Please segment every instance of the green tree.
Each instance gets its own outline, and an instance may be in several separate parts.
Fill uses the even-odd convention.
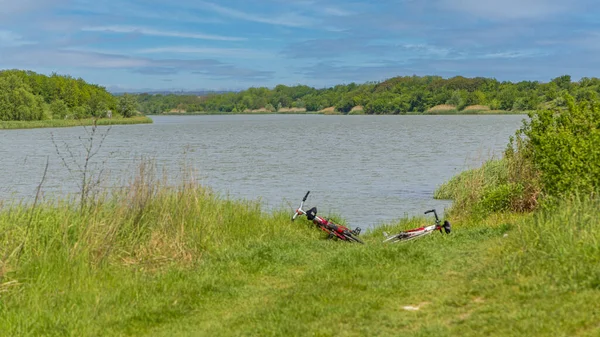
[[[118,103],[117,110],[122,116],[127,118],[135,115],[137,108],[137,102],[134,96],[128,94],[124,94],[124,95],[120,97]]]
[[[26,121],[35,120],[39,120],[43,119],[43,99],[31,93],[31,88],[17,74],[11,74],[0,79],[0,120],[7,121],[16,120]]]
[[[68,114],[69,116],[69,109],[67,105],[64,101],[60,100],[54,100],[50,105],[50,111],[52,115],[52,118],[57,119],[64,119]]]

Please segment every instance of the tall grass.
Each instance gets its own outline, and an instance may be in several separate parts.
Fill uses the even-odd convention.
[[[464,171],[450,179],[449,181],[439,186],[434,193],[434,198],[439,199],[448,199],[453,200],[453,205],[450,212],[456,215],[466,215],[483,211],[478,205],[483,202],[487,193],[508,182],[508,162],[504,159],[493,159],[485,162],[481,167]]]
[[[292,223],[287,211],[264,212],[258,202],[223,198],[188,177],[175,187],[158,178],[151,164],[143,164],[129,187],[90,200],[83,209],[74,199],[48,200],[36,206],[19,203],[7,204],[0,212],[0,336],[191,335],[239,336],[248,335],[448,336],[513,335],[597,335],[599,314],[596,305],[600,297],[598,199],[576,199],[536,216],[497,214],[481,219],[466,218],[460,222],[452,220],[455,231],[450,235],[435,234],[405,244],[383,245],[381,231],[393,232],[430,223],[430,219],[401,219],[364,235],[365,246],[325,240],[324,235],[303,218]]]
[[[260,237],[273,231],[282,230],[271,221],[275,215],[264,214],[258,203],[250,201],[237,201],[222,199],[210,190],[189,180],[177,187],[169,187],[161,181],[150,177],[154,173],[149,170],[145,176],[138,176],[130,187],[110,195],[104,194],[82,209],[71,199],[39,205],[34,208],[20,204],[16,206],[8,206],[0,215],[1,241],[0,256],[6,256],[5,268],[11,269],[15,265],[61,261],[77,261],[98,266],[104,262],[143,263],[153,264],[174,261],[197,261],[204,252],[234,241]],[[13,252],[22,242],[26,242],[25,248],[18,258],[13,256]],[[34,219],[31,229],[26,227],[30,216]]]
[[[567,291],[600,290],[600,217],[596,216],[600,208],[600,199],[576,196],[561,202],[551,209],[544,209],[532,216],[530,220],[517,225],[511,239],[501,252],[506,262],[505,269],[510,272],[545,280],[544,284],[550,284],[554,287]]]
[[[478,215],[483,217],[495,212],[504,212],[508,211],[525,212],[534,210],[539,204],[542,191],[540,180],[540,173],[524,155],[522,151],[515,152],[510,150],[505,151],[505,156],[501,159],[492,159],[487,161],[480,167],[461,172],[437,188],[434,193],[434,198],[441,199],[450,199],[454,201],[450,213],[456,216]]]

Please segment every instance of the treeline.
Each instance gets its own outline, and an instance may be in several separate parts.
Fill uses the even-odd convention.
[[[71,77],[54,74],[47,76],[30,71],[16,70],[5,70],[0,72],[0,121],[26,121],[52,119],[62,119],[71,118],[76,119],[92,117],[106,117],[109,112],[118,112],[127,117],[133,115],[138,105],[130,95],[118,98],[109,93],[104,87],[87,83],[81,78],[76,79]]]
[[[202,96],[184,95],[161,95],[141,94],[136,96],[142,112],[153,114],[171,111],[187,112],[200,111],[237,112],[259,109],[274,111],[284,108],[303,108],[309,111],[318,111],[331,107],[342,113],[348,113],[355,107],[361,107],[366,114],[390,114],[421,113],[440,105],[447,105],[459,111],[471,106],[480,105],[492,110],[521,111],[533,110],[539,107],[564,105],[563,94],[568,93],[579,99],[597,98],[600,92],[600,78],[584,78],[574,83],[569,75],[564,75],[545,83],[535,81],[503,82],[489,78],[467,78],[459,76],[447,79],[437,76],[416,76],[396,77],[379,83],[371,82],[360,84],[353,83],[326,88],[318,89],[303,85],[291,86],[279,85],[272,89],[266,88],[251,88],[243,91]]]

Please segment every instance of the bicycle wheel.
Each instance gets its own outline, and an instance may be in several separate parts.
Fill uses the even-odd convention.
[[[446,220],[445,222],[444,220],[444,223],[442,227],[443,227],[446,234],[450,234],[451,232],[451,226],[450,222]]]
[[[347,239],[347,241],[352,242],[357,242],[363,244],[365,243],[353,234],[351,233],[344,233],[344,235]]]

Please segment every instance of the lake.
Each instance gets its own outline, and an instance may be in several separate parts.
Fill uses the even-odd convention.
[[[525,115],[392,116],[260,115],[211,115],[207,116],[151,116],[155,124],[112,126],[101,143],[109,127],[99,127],[94,144],[102,146],[90,161],[90,169],[94,173],[104,170],[103,186],[116,186],[128,180],[136,171],[136,167],[142,158],[154,160],[159,168],[175,180],[180,177],[183,167],[192,167],[200,181],[226,197],[262,200],[266,209],[284,207],[290,210],[297,206],[307,190],[311,191],[307,206],[318,205],[320,215],[339,214],[352,226],[368,227],[404,216],[420,215],[427,209],[443,210],[451,202],[432,199],[434,189],[461,171],[476,166],[494,155],[499,156],[505,148],[509,138],[521,125]],[[89,128],[77,127],[56,129],[0,130],[0,200],[33,200],[48,158],[49,168],[43,187],[44,195],[63,195],[78,191],[78,164],[83,166]]]

